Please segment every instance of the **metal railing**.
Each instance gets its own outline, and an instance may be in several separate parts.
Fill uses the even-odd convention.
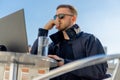
[[[83,68],[89,66],[93,65],[107,61],[115,59],[119,59],[120,57],[120,52],[119,54],[105,55],[99,55],[86,58],[79,60],[77,60],[73,62],[67,64],[63,66],[57,68],[53,70],[52,70],[49,72],[41,76],[39,76],[35,78],[31,79],[34,80],[43,80],[53,78],[55,77],[63,74],[74,70]],[[120,72],[119,67],[120,65],[118,61],[118,64],[113,74],[112,80],[119,80],[115,77],[119,77],[120,75],[118,73]]]

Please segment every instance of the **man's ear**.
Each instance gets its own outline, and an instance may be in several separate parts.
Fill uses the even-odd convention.
[[[73,22],[76,22],[77,16],[73,16],[72,19]]]

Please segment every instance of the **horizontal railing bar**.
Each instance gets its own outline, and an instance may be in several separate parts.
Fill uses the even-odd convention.
[[[118,58],[120,58],[120,53],[118,54],[104,55],[98,55],[89,57],[79,60],[74,61],[70,63],[66,64],[63,66],[57,68],[53,70],[52,70],[49,72],[41,76],[39,76],[35,78],[31,79],[34,80],[41,80],[53,78],[55,77],[63,74],[74,70],[83,68],[89,66],[104,62],[110,60]]]

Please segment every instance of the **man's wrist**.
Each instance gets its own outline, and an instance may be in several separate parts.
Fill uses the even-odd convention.
[[[63,62],[64,64],[64,59],[63,58],[59,58],[61,59],[55,61],[59,62]]]
[[[38,36],[47,36],[48,34],[48,30],[47,30],[43,28],[39,28]]]

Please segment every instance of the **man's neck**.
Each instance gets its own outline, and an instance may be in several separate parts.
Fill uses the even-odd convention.
[[[63,35],[65,40],[69,40],[70,39],[66,32],[64,31],[72,27],[74,24],[73,24],[67,28],[63,31]]]
[[[63,33],[64,39],[69,40],[70,39],[66,32],[64,30]]]

